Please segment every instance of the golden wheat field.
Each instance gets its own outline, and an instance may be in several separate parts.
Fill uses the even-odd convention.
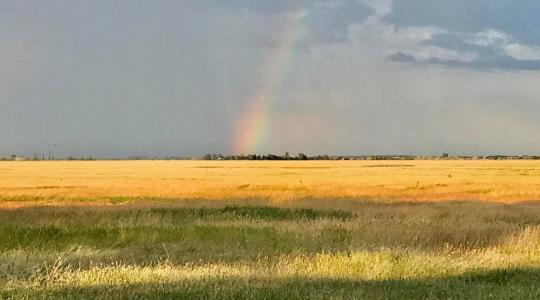
[[[346,161],[278,162],[240,161],[130,161],[52,162],[0,162],[0,196],[4,202],[36,201],[45,203],[72,200],[76,201],[139,200],[159,199],[182,200],[267,200],[273,202],[316,199],[355,199],[416,201],[475,200],[509,202],[540,200],[540,161],[421,161]]]
[[[287,162],[249,161],[110,161],[0,162],[0,298],[70,299],[74,298],[155,299],[438,299],[539,299],[540,292],[540,161],[427,161],[291,161]]]

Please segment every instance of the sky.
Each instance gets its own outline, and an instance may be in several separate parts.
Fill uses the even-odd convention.
[[[311,0],[117,0],[113,1],[51,0],[0,0],[0,156],[40,154],[62,156],[124,157],[129,156],[187,156],[214,153],[232,154],[302,152],[312,155],[430,154],[540,154],[540,17],[540,2],[536,0]]]

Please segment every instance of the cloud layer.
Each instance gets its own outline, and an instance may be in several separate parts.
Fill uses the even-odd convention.
[[[435,47],[466,55],[475,55],[474,59],[466,61],[441,57],[432,55],[422,57],[421,53],[399,51],[388,57],[392,60],[403,62],[416,62],[422,64],[434,64],[455,67],[461,67],[481,69],[501,69],[536,70],[540,68],[540,20],[536,15],[540,5],[537,1],[479,0],[471,1],[431,1],[423,0],[401,1],[397,0],[393,3],[392,12],[384,17],[384,21],[400,28],[415,27],[434,27],[439,28],[444,32],[432,36],[423,42],[428,47]]]
[[[0,13],[0,155],[42,153],[60,156],[87,155],[106,157],[137,155],[196,155],[211,152],[230,153],[236,123],[245,117],[244,110],[266,83],[265,67],[282,45],[279,41],[287,29],[297,33],[286,68],[279,72],[280,87],[266,91],[264,97],[272,100],[272,125],[263,146],[264,152],[297,152],[339,154],[407,153],[416,154],[436,154],[441,152],[470,153],[539,153],[540,141],[532,138],[540,129],[540,123],[535,113],[540,110],[537,98],[540,63],[540,19],[535,16],[540,4],[534,1],[475,0],[471,1],[383,0],[285,1],[224,0],[220,1],[102,1],[54,0],[45,2],[28,0],[4,0]],[[284,28],[295,17],[294,27]]]

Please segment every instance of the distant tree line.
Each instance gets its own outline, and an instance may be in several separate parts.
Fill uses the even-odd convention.
[[[170,156],[161,157],[133,156],[121,158],[110,158],[101,160],[191,160],[195,159],[212,160],[268,160],[283,161],[288,160],[292,161],[311,160],[540,160],[540,156],[530,155],[513,156],[503,155],[474,156],[454,155],[454,156],[444,153],[438,156],[391,155],[348,156],[335,156],[323,155],[309,156],[303,153],[296,155],[291,155],[287,152],[281,155],[271,154],[224,155],[220,154],[207,154],[202,157],[192,157]],[[91,156],[79,156],[57,157],[51,155],[47,155],[34,153],[32,157],[27,157],[14,154],[6,157],[0,156],[0,161],[44,161],[57,160],[80,161],[92,161],[97,159]]]
[[[256,154],[240,155],[205,154],[202,159],[206,160],[526,160],[540,160],[540,156],[523,155],[519,156],[496,155],[484,156],[468,156],[460,155],[452,156],[447,153],[444,153],[439,156],[426,156],[404,155],[381,155],[359,156],[332,156],[326,155],[308,156],[303,153],[300,153],[296,156],[290,156],[288,152],[284,153],[286,154],[280,155],[271,154],[261,155]]]
[[[256,154],[240,155],[233,155],[211,154],[207,154],[203,156],[203,160],[296,160],[321,159],[330,159],[326,154],[325,156],[309,157],[305,153],[300,153],[296,156],[292,156],[287,152],[282,155],[269,154],[263,155]]]
[[[6,157],[0,157],[0,161],[50,161],[59,160],[82,161],[90,161],[97,160],[91,156],[82,156],[78,157],[74,156],[70,156],[62,158],[55,157],[54,155],[49,155],[45,156],[45,154],[41,154],[41,155],[34,153],[33,157],[28,157],[14,154],[10,156]]]

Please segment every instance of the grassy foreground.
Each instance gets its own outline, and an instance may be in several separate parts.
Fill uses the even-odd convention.
[[[0,178],[0,247],[0,298],[96,299],[199,298],[336,299],[540,299],[540,202],[511,200],[507,201],[454,199],[442,201],[427,201],[433,191],[429,188],[412,191],[419,197],[409,201],[393,198],[341,197],[337,188],[334,196],[285,198],[301,179],[308,187],[298,193],[312,193],[337,183],[337,177],[326,178],[319,173],[332,174],[331,169],[308,169],[325,165],[295,165],[296,181],[282,182],[285,192],[276,188],[272,199],[264,188],[258,197],[254,186],[265,184],[263,178],[283,172],[282,165],[267,165],[259,179],[256,171],[235,169],[240,165],[231,164],[231,178],[221,178],[227,168],[196,168],[194,172],[205,182],[192,185],[190,193],[201,196],[193,199],[162,197],[172,193],[182,193],[181,188],[172,183],[168,191],[156,189],[167,179],[154,175],[173,171],[140,172],[135,180],[129,172],[117,185],[106,174],[128,171],[129,167],[104,169],[105,162],[83,164],[85,169],[68,170],[82,165],[64,163],[56,169],[46,164],[33,166],[12,164],[0,165]],[[415,182],[419,178],[435,187],[443,181],[456,180],[452,188],[459,194],[459,182],[464,195],[471,186],[489,185],[491,179],[506,188],[511,196],[535,194],[536,183],[530,183],[531,191],[515,178],[538,179],[536,165],[520,165],[529,175],[514,175],[516,166],[511,163],[479,166],[473,168],[489,168],[462,179],[445,163],[436,170],[436,164],[421,168],[376,166],[364,168],[371,174],[381,173],[379,184],[391,186],[392,181]],[[345,183],[361,188],[363,166],[353,164],[347,172],[358,175],[344,178]],[[214,178],[216,190],[231,193],[223,199],[215,197],[210,178]],[[83,188],[54,188],[73,185],[87,185],[85,196],[80,198]],[[486,193],[489,197],[500,196],[503,189],[498,187]],[[266,185],[274,187],[281,177],[274,175]],[[249,187],[240,187],[241,178],[247,178]],[[7,172],[17,173],[10,182]],[[108,188],[112,197],[103,197]],[[471,168],[466,162],[453,162]],[[238,199],[234,199],[233,190],[238,191]],[[242,193],[251,188],[249,197]]]
[[[264,207],[185,208],[119,207],[35,207],[0,211],[0,295],[5,298],[134,298],[309,298],[454,298],[511,298],[534,299],[540,296],[540,205],[532,204],[510,205],[463,202],[459,203],[392,203],[356,202],[354,211],[287,209]]]

